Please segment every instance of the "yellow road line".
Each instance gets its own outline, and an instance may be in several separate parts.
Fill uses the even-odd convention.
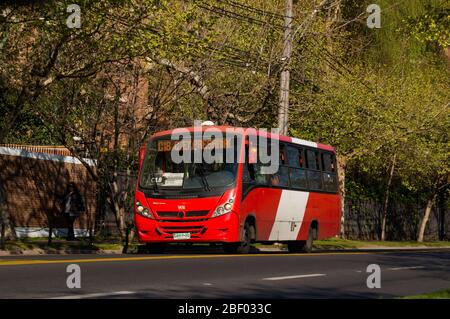
[[[325,253],[303,254],[278,253],[274,254],[254,254],[242,255],[238,254],[230,255],[186,255],[164,256],[133,257],[115,257],[111,258],[71,259],[42,260],[34,260],[30,259],[26,260],[0,260],[0,266],[23,265],[48,264],[77,263],[91,263],[100,262],[135,261],[160,260],[179,259],[198,259],[219,258],[242,257],[256,257],[279,256],[313,256],[336,255],[347,255],[370,254],[375,252],[340,252],[338,253]]]

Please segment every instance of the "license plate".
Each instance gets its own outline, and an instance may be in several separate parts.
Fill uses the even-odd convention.
[[[183,240],[190,239],[190,235],[192,234],[189,233],[174,233],[173,235],[173,239],[176,240]]]

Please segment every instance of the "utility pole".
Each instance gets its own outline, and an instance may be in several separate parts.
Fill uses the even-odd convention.
[[[280,134],[287,135],[288,131],[288,123],[289,101],[290,71],[289,67],[292,50],[292,33],[293,11],[293,0],[286,0],[285,4],[284,35],[284,46],[283,51],[282,62],[283,68],[281,72],[280,87],[280,97],[278,113],[278,126],[280,130]]]

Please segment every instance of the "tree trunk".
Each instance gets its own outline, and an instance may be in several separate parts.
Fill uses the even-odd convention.
[[[431,211],[433,204],[433,203],[435,199],[436,195],[435,193],[432,197],[431,196],[427,202],[427,203],[423,218],[422,219],[420,225],[418,237],[417,241],[419,242],[423,242],[426,225],[427,225]]]
[[[0,239],[0,248],[1,250],[5,250],[5,237],[6,225],[3,219],[3,217],[1,221]]]
[[[0,228],[1,226],[0,235],[0,249],[4,250],[5,248],[5,240],[6,226],[8,223],[9,218],[8,217],[8,213],[6,207],[6,199],[4,195],[3,197],[4,191],[5,190],[1,189],[0,190]]]
[[[51,212],[49,212],[47,213],[48,225],[48,234],[47,243],[49,246],[52,242],[52,238],[54,227],[54,222],[53,217]]]
[[[443,56],[446,60],[447,64],[450,70],[450,47],[446,47],[448,48],[443,48],[442,50],[442,54]]]
[[[448,194],[448,192],[445,188],[439,193],[437,201],[437,206],[439,210],[439,232],[438,230],[439,235],[438,237],[440,241],[444,241],[445,239],[445,235],[446,209],[447,211],[446,204],[446,194]]]
[[[112,183],[111,192],[111,196],[112,205],[116,220],[116,222],[121,239],[123,239],[125,234],[125,227],[124,210],[121,206],[119,202],[120,198],[119,193],[120,192],[119,187],[117,181],[117,173],[114,173],[114,182]]]
[[[384,203],[382,217],[381,236],[381,241],[385,241],[386,224],[388,207],[389,202],[390,188],[392,181],[393,175],[395,170],[396,160],[396,154],[394,153],[392,162],[390,172],[386,189],[385,199]]]
[[[346,194],[345,187],[345,176],[346,172],[347,160],[344,156],[337,156],[338,174],[339,191],[340,197],[340,236],[341,238],[345,238],[345,198]]]

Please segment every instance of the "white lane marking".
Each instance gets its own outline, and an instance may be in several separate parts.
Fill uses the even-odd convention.
[[[304,278],[315,277],[326,276],[326,274],[308,274],[304,275],[295,275],[289,276],[271,277],[261,279],[263,280],[268,280],[272,281],[281,280],[291,279]]]
[[[269,236],[269,240],[295,240],[298,236],[306,209],[309,196],[309,192],[303,192],[286,190],[282,190],[275,220]],[[292,222],[296,223],[295,227],[292,231]]]
[[[401,267],[387,268],[390,270],[402,270],[417,269],[422,269],[426,267],[422,266],[413,266],[411,267]]]
[[[136,292],[126,291],[117,291],[119,292],[99,293],[86,294],[78,295],[72,295],[49,298],[52,299],[79,299],[88,298],[103,297],[107,297],[119,295],[126,295],[133,294]]]
[[[204,286],[212,286],[212,284],[210,283],[203,283]]]

